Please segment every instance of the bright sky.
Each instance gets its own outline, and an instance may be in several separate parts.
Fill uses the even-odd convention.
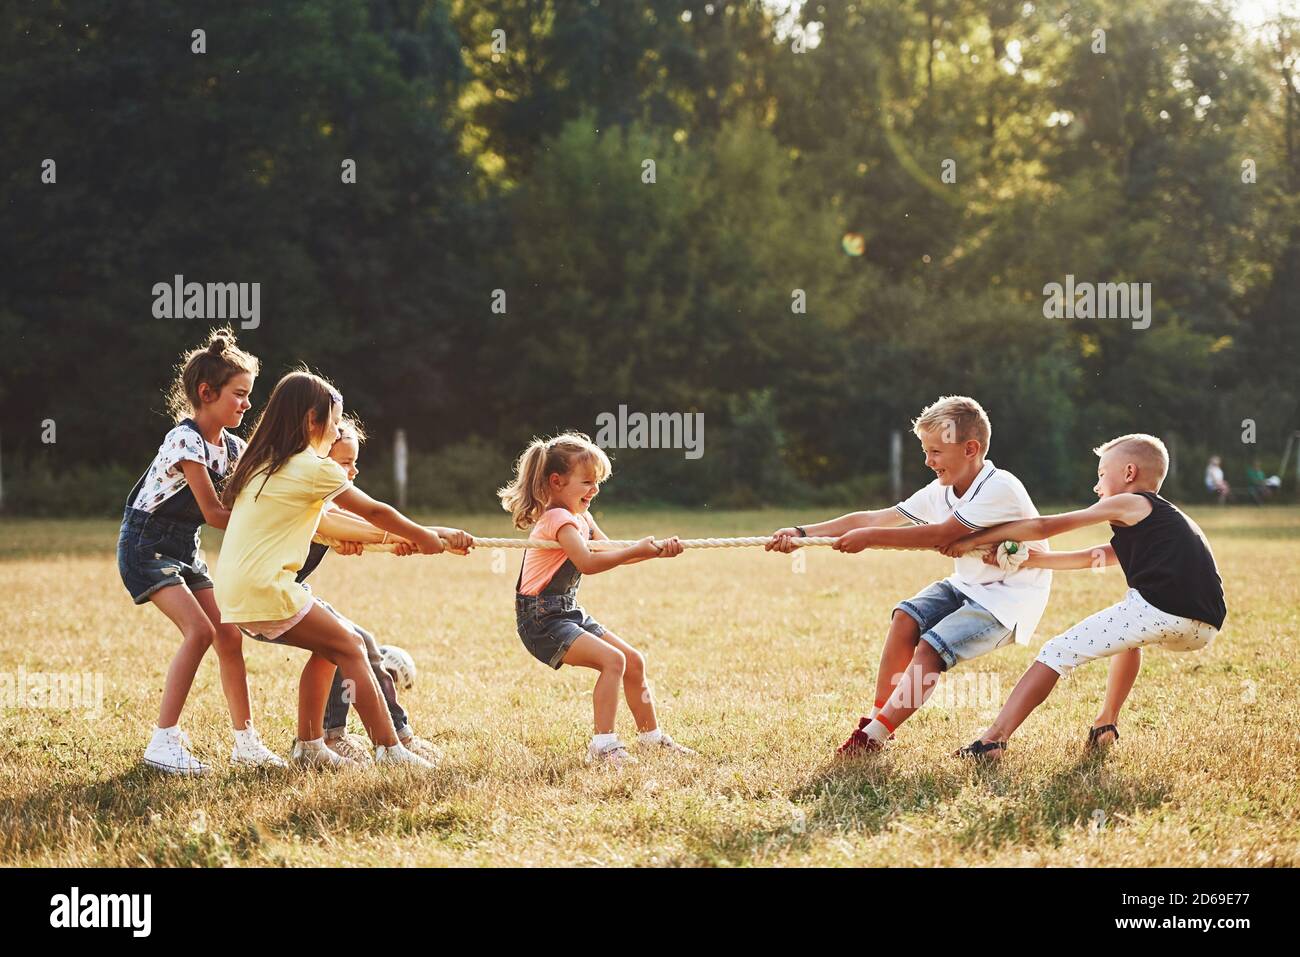
[[[1247,26],[1257,26],[1267,20],[1276,18],[1279,13],[1293,17],[1300,16],[1300,4],[1293,0],[1232,0],[1236,18]]]

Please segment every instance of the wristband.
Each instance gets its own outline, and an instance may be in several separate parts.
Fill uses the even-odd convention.
[[[801,526],[795,526],[795,529],[800,537],[807,537],[807,533],[805,529]]]
[[[381,540],[381,544],[387,543],[389,534],[386,530],[384,533],[383,539]]]

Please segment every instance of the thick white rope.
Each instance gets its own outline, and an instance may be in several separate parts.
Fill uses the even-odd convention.
[[[769,535],[752,537],[680,539],[683,548],[733,548],[762,546],[772,539]],[[563,548],[558,541],[537,541],[528,539],[475,537],[474,547],[522,549],[526,548],[547,549]],[[629,547],[638,544],[638,540],[588,540],[586,545],[593,550],[606,550]],[[791,537],[791,542],[798,546],[830,546],[838,539],[834,537]],[[366,551],[395,552],[398,546],[394,542],[379,544],[366,544],[361,547]],[[333,548],[343,543],[339,540],[317,536],[316,540]]]
[[[771,536],[752,536],[748,537],[681,539],[682,548],[735,548],[764,546],[771,540]],[[558,541],[536,541],[527,539],[474,537],[474,547],[521,549],[529,548],[546,549],[563,548]],[[1028,558],[1028,549],[1016,542],[1003,542],[997,548],[998,566],[1005,571],[1017,569]],[[805,537],[790,537],[790,541],[795,547],[830,546],[837,542],[837,537],[809,536]],[[588,547],[596,551],[623,548],[638,544],[637,540],[588,540]],[[395,552],[399,546],[392,542],[363,544],[364,551]],[[342,545],[342,541],[318,536],[316,540],[331,547]],[[915,551],[919,549],[894,549]],[[986,550],[992,546],[980,546]]]

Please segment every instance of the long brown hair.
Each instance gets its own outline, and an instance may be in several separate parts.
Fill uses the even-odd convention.
[[[605,452],[586,435],[578,432],[567,432],[549,439],[535,438],[517,460],[514,479],[497,493],[503,508],[510,512],[516,528],[526,529],[535,524],[545,509],[549,496],[548,478],[550,474],[566,475],[579,463],[591,465],[598,483],[605,481],[612,472],[612,466]]]
[[[205,384],[219,393],[233,376],[244,372],[256,378],[260,367],[258,359],[236,345],[235,335],[228,326],[211,330],[206,343],[185,353],[178,364],[173,382],[166,394],[168,411],[178,422],[201,409],[200,385]]]
[[[223,491],[222,504],[230,509],[240,492],[257,474],[264,473],[262,485],[292,456],[310,447],[312,422],[319,428],[329,421],[332,404],[341,401],[341,396],[330,383],[305,369],[290,371],[275,386],[254,428],[247,445]]]

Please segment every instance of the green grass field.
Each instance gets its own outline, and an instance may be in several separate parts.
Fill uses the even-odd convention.
[[[877,660],[892,604],[946,573],[951,563],[936,553],[807,551],[801,572],[792,558],[754,549],[692,552],[588,578],[581,599],[594,617],[646,652],[663,726],[702,753],[695,759],[652,758],[620,774],[587,770],[580,761],[590,732],[592,673],[552,672],[527,655],[514,631],[512,593],[520,552],[451,557],[331,556],[312,580],[316,591],[381,638],[411,650],[421,670],[416,688],[402,696],[418,733],[437,740],[447,755],[435,776],[231,771],[229,723],[213,657],[205,660],[181,723],[216,772],[204,780],[167,779],[139,765],[177,634],[156,609],[132,605],[116,574],[114,522],[0,521],[0,672],[99,672],[104,678],[100,713],[26,706],[0,710],[0,863],[8,865],[981,865],[1294,866],[1300,862],[1300,672],[1295,660],[1300,622],[1300,508],[1194,510],[1215,549],[1228,591],[1229,621],[1212,648],[1195,654],[1150,651],[1121,723],[1122,742],[1104,759],[1084,759],[1080,746],[1102,696],[1104,666],[1081,669],[1025,724],[1000,767],[969,767],[948,756],[984,727],[1044,639],[1123,594],[1121,572],[1060,572],[1040,632],[1031,646],[1003,649],[943,678],[936,699],[902,728],[895,746],[876,760],[837,766],[831,754],[871,699]],[[248,641],[245,649],[258,726],[272,748],[289,751],[302,652]],[[801,512],[623,512],[597,512],[610,536],[756,534],[811,515]],[[510,534],[504,517],[438,517],[484,535]],[[1102,528],[1062,537],[1056,547],[1080,547],[1106,539]],[[625,708],[618,730],[635,732]]]

